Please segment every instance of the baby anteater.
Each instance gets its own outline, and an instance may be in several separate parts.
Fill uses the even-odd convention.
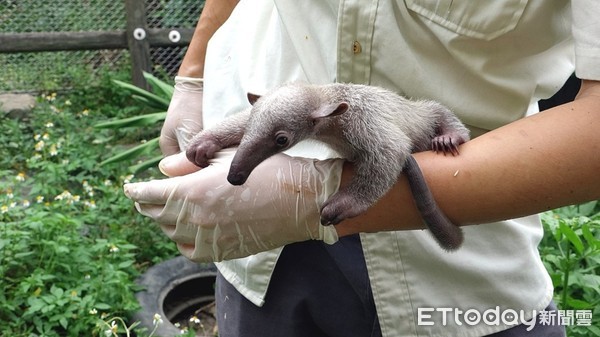
[[[193,138],[187,151],[188,160],[204,168],[218,150],[240,144],[233,159],[227,179],[233,185],[242,185],[256,166],[269,157],[285,150],[305,139],[316,139],[329,145],[343,157],[355,164],[355,174],[350,183],[343,187],[322,205],[321,220],[324,225],[336,224],[343,220],[363,213],[392,187],[404,169],[419,211],[440,246],[447,250],[457,249],[463,242],[462,230],[450,222],[437,206],[411,153],[428,150],[458,155],[458,145],[469,139],[469,132],[451,111],[437,102],[424,100],[417,101],[409,100],[387,90],[372,86],[348,84],[311,85],[301,84],[286,84],[261,97],[248,94],[252,107],[223,121],[214,127],[203,131]]]

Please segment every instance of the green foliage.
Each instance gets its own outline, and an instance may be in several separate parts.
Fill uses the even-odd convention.
[[[113,145],[114,141],[134,142],[147,131],[134,133],[108,129],[95,129],[92,125],[111,117],[128,117],[141,109],[122,110],[131,98],[110,85],[83,89],[69,93],[68,98],[54,92],[39,97],[37,106],[24,121],[0,117],[0,200],[0,336],[103,336],[117,317],[126,317],[139,306],[133,296],[136,289],[135,278],[148,266],[177,254],[175,245],[164,236],[156,224],[134,211],[132,202],[123,195],[122,184],[136,178],[123,173],[124,169],[117,164],[97,165],[105,154],[119,150],[123,145]],[[145,180],[159,173],[155,170],[147,170],[141,179]]]
[[[79,51],[32,52],[24,53],[12,53],[0,54],[0,64],[4,65],[0,72],[0,92],[6,91],[35,90],[41,90],[47,88],[58,90],[62,88],[80,88],[96,81],[104,72],[120,70],[125,71],[131,67],[130,60],[124,56],[112,61],[104,60],[97,56],[97,51],[84,50]],[[115,54],[119,52],[125,55],[121,50],[109,51]],[[39,69],[31,69],[34,67]]]
[[[48,212],[36,210],[31,207],[23,211],[26,221],[10,221],[3,228],[0,246],[3,251],[0,269],[4,291],[0,305],[0,321],[15,323],[10,326],[1,328],[3,335],[13,336],[17,333],[32,332],[48,336],[68,334],[74,336],[89,332],[96,324],[99,318],[97,312],[117,312],[126,313],[137,308],[133,292],[132,279],[139,273],[132,266],[136,262],[134,251],[138,248],[121,239],[112,240],[88,237],[82,234],[84,224],[79,219],[71,218],[56,212],[49,207]]]
[[[540,253],[545,266],[551,276],[555,289],[555,300],[560,310],[591,310],[595,319],[600,316],[600,213],[598,209],[599,202],[595,201],[577,206],[571,206],[544,213],[542,217],[545,229],[545,235],[540,247]],[[571,325],[567,326],[568,336],[600,336],[600,328],[594,325],[586,326]]]
[[[94,126],[99,129],[144,128],[151,126],[156,126],[161,124],[165,119],[170,100],[173,94],[173,86],[162,81],[149,73],[144,73],[144,76],[152,88],[152,92],[137,87],[131,84],[117,80],[113,81],[117,87],[131,94],[132,99],[140,103],[145,107],[154,111],[161,111],[127,118],[119,118],[98,123]],[[103,161],[100,165],[105,165],[123,161],[132,161],[133,159],[157,153],[158,147],[158,135],[149,141],[124,151]],[[162,157],[158,154],[153,157],[135,165],[129,166],[129,170],[134,173],[138,173],[155,166]]]

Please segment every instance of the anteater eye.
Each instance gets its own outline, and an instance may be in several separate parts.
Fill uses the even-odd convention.
[[[281,133],[276,134],[275,138],[275,142],[277,146],[282,147],[288,146],[289,140],[288,136],[284,133],[283,132]]]

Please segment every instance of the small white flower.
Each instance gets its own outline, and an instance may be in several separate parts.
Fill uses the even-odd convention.
[[[115,253],[119,251],[119,249],[116,245],[112,244],[111,245],[109,249],[109,250],[111,253]]]
[[[56,99],[57,95],[58,94],[54,92],[46,96],[46,100],[50,101],[54,101]]]
[[[45,125],[46,128],[50,128],[54,127],[54,124],[51,122],[47,122]]]
[[[25,173],[21,172],[20,173],[19,172],[15,178],[17,181],[21,181],[21,182],[25,180]]]
[[[73,196],[72,195],[69,191],[66,190],[61,193],[61,194],[56,196],[54,199],[55,200],[72,200]]]
[[[28,200],[23,200],[22,202],[22,206],[26,208],[30,206],[30,201]]]
[[[92,315],[96,315],[98,312],[96,308],[94,308],[90,310],[89,313],[90,314]]]
[[[50,156],[56,156],[58,153],[57,146],[56,144],[52,144],[50,147],[50,148],[49,152]]]
[[[160,315],[157,313],[155,313],[153,317],[153,324],[154,326],[162,324],[163,322],[161,315]]]
[[[105,334],[105,336],[109,337],[117,334],[118,330],[118,327],[115,321],[113,320],[111,323],[110,328],[104,332]]]

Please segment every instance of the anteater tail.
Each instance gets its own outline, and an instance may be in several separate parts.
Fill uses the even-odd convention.
[[[464,240],[461,228],[453,224],[445,215],[441,210],[434,199],[429,188],[417,163],[410,154],[407,158],[405,166],[403,171],[406,175],[417,207],[424,221],[429,228],[432,234],[441,247],[448,251],[452,251],[458,249]]]

